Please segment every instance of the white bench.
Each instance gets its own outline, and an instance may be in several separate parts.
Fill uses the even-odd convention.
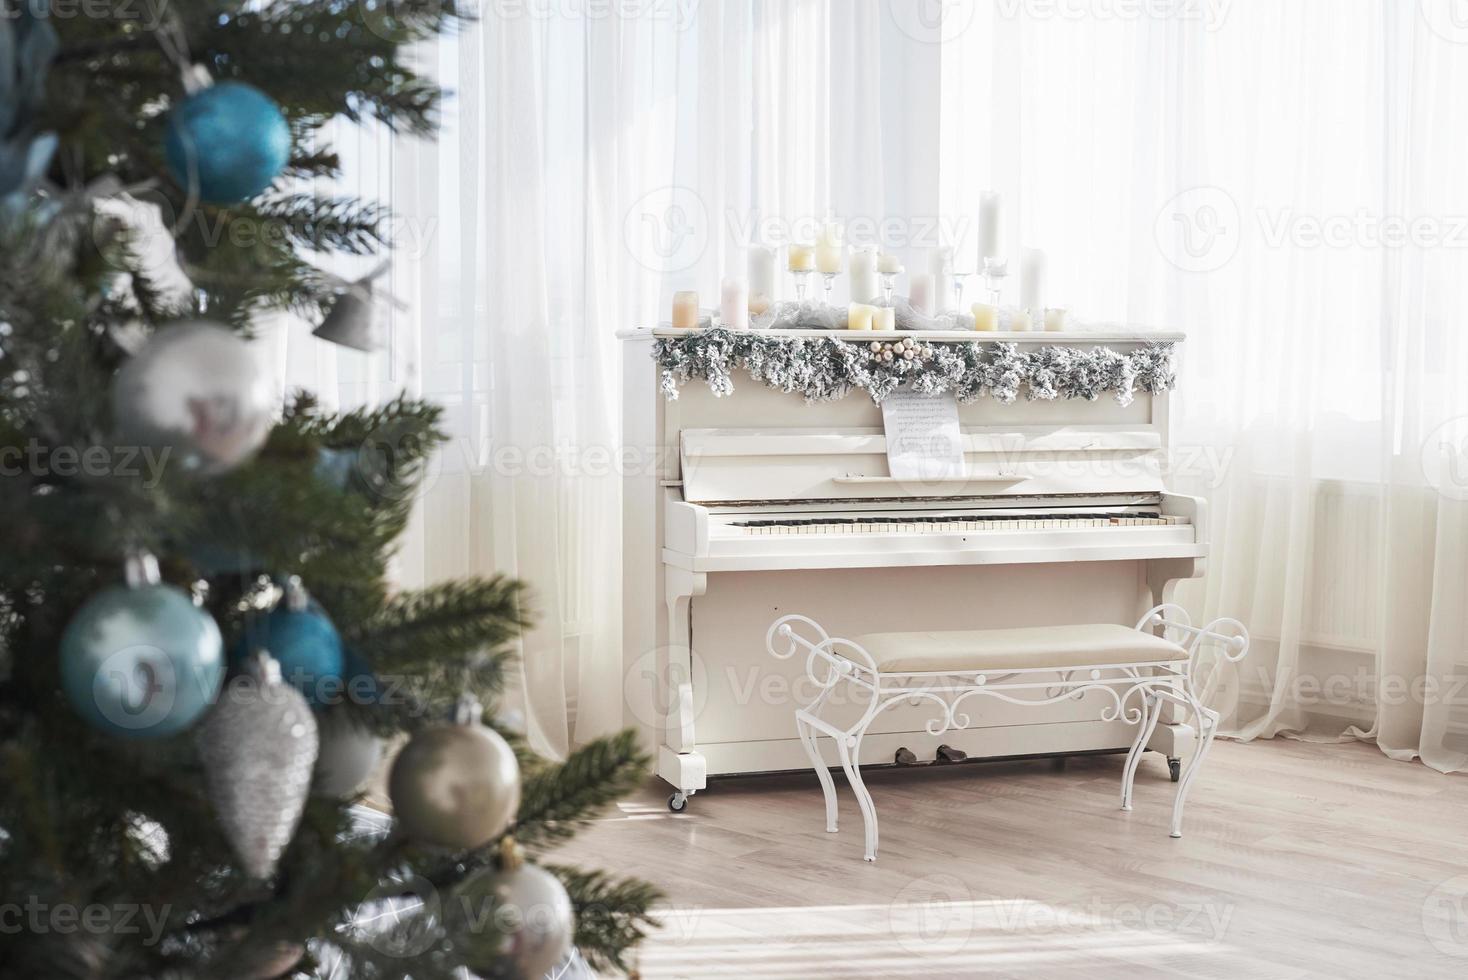
[[[864,819],[866,860],[875,861],[879,829],[874,805],[860,775],[860,746],[870,724],[883,710],[903,702],[933,701],[941,713],[925,727],[931,736],[970,726],[970,717],[960,709],[970,697],[987,696],[1020,705],[1048,705],[1096,691],[1110,695],[1100,715],[1105,722],[1120,719],[1139,727],[1122,772],[1121,809],[1131,810],[1133,782],[1140,757],[1158,722],[1164,702],[1178,705],[1196,721],[1197,745],[1179,780],[1171,821],[1171,837],[1180,837],[1184,800],[1215,736],[1220,716],[1201,702],[1198,693],[1206,688],[1204,672],[1222,661],[1237,662],[1248,653],[1247,630],[1236,620],[1224,618],[1193,628],[1183,608],[1165,603],[1148,612],[1134,628],[1110,624],[965,631],[876,633],[849,639],[833,637],[807,616],[787,615],[777,620],[766,634],[769,653],[785,660],[804,650],[806,671],[817,690],[816,697],[795,712],[797,731],[819,778],[825,797],[827,832],[837,832],[835,787],[817,744],[818,732],[831,737]],[[833,691],[843,682],[869,693],[870,699],[860,719],[842,729],[820,716]],[[1212,650],[1218,658],[1205,661],[1204,652]]]

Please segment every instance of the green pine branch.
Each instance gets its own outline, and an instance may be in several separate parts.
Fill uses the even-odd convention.
[[[544,869],[555,875],[566,888],[576,913],[575,945],[594,969],[631,972],[626,953],[643,940],[656,922],[651,913],[652,906],[665,896],[653,885],[634,879],[617,879],[599,871],[587,871],[564,865],[547,864]]]
[[[650,760],[638,745],[635,732],[628,730],[613,736],[595,740],[571,753],[564,763],[523,774],[521,803],[514,831],[515,839],[528,848],[540,848],[570,838],[603,808],[636,788],[645,776]]]
[[[341,252],[358,255],[371,254],[387,243],[385,226],[390,214],[384,207],[348,197],[325,197],[307,194],[267,197],[255,205],[253,210],[257,218],[268,227],[279,228],[298,246],[316,252]]]

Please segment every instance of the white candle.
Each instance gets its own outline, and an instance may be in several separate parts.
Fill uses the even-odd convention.
[[[1044,322],[1046,331],[1055,332],[1062,332],[1069,329],[1069,319],[1068,310],[1063,308],[1054,308],[1045,310]]]
[[[1032,318],[1030,312],[1022,309],[1016,312],[1009,325],[1010,332],[1029,332],[1032,328]]]
[[[843,260],[843,228],[839,223],[829,222],[823,227],[815,248],[815,264],[817,271],[827,275],[842,272]]]
[[[721,323],[724,327],[732,329],[747,329],[749,325],[749,291],[747,283],[743,279],[727,278],[722,281],[720,312]]]
[[[848,320],[847,329],[852,330],[873,330],[873,319],[877,308],[866,304],[852,303],[848,309]]]
[[[755,245],[749,248],[747,257],[749,289],[750,296],[763,296],[772,301],[776,296],[776,257],[774,249],[763,245]]]
[[[1044,308],[1043,297],[1045,286],[1047,260],[1046,253],[1040,249],[1024,249],[1021,258],[1021,299],[1020,306],[1027,310],[1040,311]]]
[[[679,291],[674,294],[672,310],[672,324],[673,328],[692,329],[697,328],[699,323],[699,297],[696,291]]]
[[[855,302],[867,302],[878,297],[880,290],[878,283],[878,258],[874,246],[863,246],[852,253],[850,260],[850,297]]]
[[[974,330],[979,331],[992,332],[998,330],[998,310],[994,306],[982,303],[974,303],[972,309],[975,322]]]
[[[792,272],[809,272],[815,270],[814,248],[808,244],[798,244],[792,243],[787,248],[788,270]]]
[[[900,275],[904,270],[904,268],[896,256],[883,253],[878,256],[877,261],[877,272],[884,275]]]
[[[915,312],[928,317],[933,316],[934,300],[934,277],[928,273],[916,273],[911,276],[909,284],[909,302]]]
[[[1001,196],[994,192],[985,192],[981,195],[979,215],[978,240],[978,256],[981,268],[985,259],[999,259],[1003,257],[1001,215]]]
[[[871,329],[881,331],[896,331],[895,309],[891,307],[876,307],[874,313]]]
[[[749,297],[748,308],[749,314],[753,317],[762,315],[770,309],[771,303],[770,299],[764,295],[753,294]]]
[[[941,246],[930,250],[930,269],[934,283],[935,294],[933,308],[935,312],[942,312],[949,309],[950,298],[953,292],[952,276],[953,266],[953,251],[951,247]]]

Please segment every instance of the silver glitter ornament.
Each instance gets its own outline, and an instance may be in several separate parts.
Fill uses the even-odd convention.
[[[464,924],[472,931],[457,940],[467,966],[484,980],[540,980],[565,959],[575,933],[575,916],[571,901],[560,881],[547,871],[530,864],[517,862],[514,867],[487,869],[469,878],[460,888],[456,904],[468,913]],[[477,943],[472,932],[473,923],[492,922],[497,934],[495,948],[484,948],[490,943]]]
[[[271,427],[276,400],[274,383],[245,340],[223,327],[199,320],[160,328],[118,372],[113,384],[112,403],[118,446],[148,448],[171,453],[167,461],[205,473],[225,472],[247,460],[264,442]]]
[[[482,708],[468,695],[459,705],[454,722],[425,728],[413,737],[394,760],[389,779],[389,793],[399,825],[412,840],[456,850],[477,848],[493,841],[508,827],[520,804],[520,772],[513,750],[500,735],[480,723]]]
[[[295,832],[307,798],[318,747],[317,723],[304,697],[281,678],[278,662],[261,651],[249,657],[245,673],[227,686],[214,710],[207,716],[197,736],[208,792],[218,819],[244,871],[257,880],[269,877]]]

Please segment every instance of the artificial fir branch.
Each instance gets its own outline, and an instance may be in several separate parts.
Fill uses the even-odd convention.
[[[515,833],[518,842],[530,849],[546,846],[574,835],[597,811],[636,788],[645,775],[649,759],[639,747],[634,732],[625,731],[616,735],[595,740],[576,750],[561,765],[549,765],[525,775]]]
[[[649,910],[664,896],[661,891],[648,883],[633,879],[617,879],[599,871],[587,871],[563,865],[547,864],[546,869],[557,876],[566,888],[576,912],[576,945],[593,969],[627,972],[630,967],[624,952],[641,942],[655,922]]]

